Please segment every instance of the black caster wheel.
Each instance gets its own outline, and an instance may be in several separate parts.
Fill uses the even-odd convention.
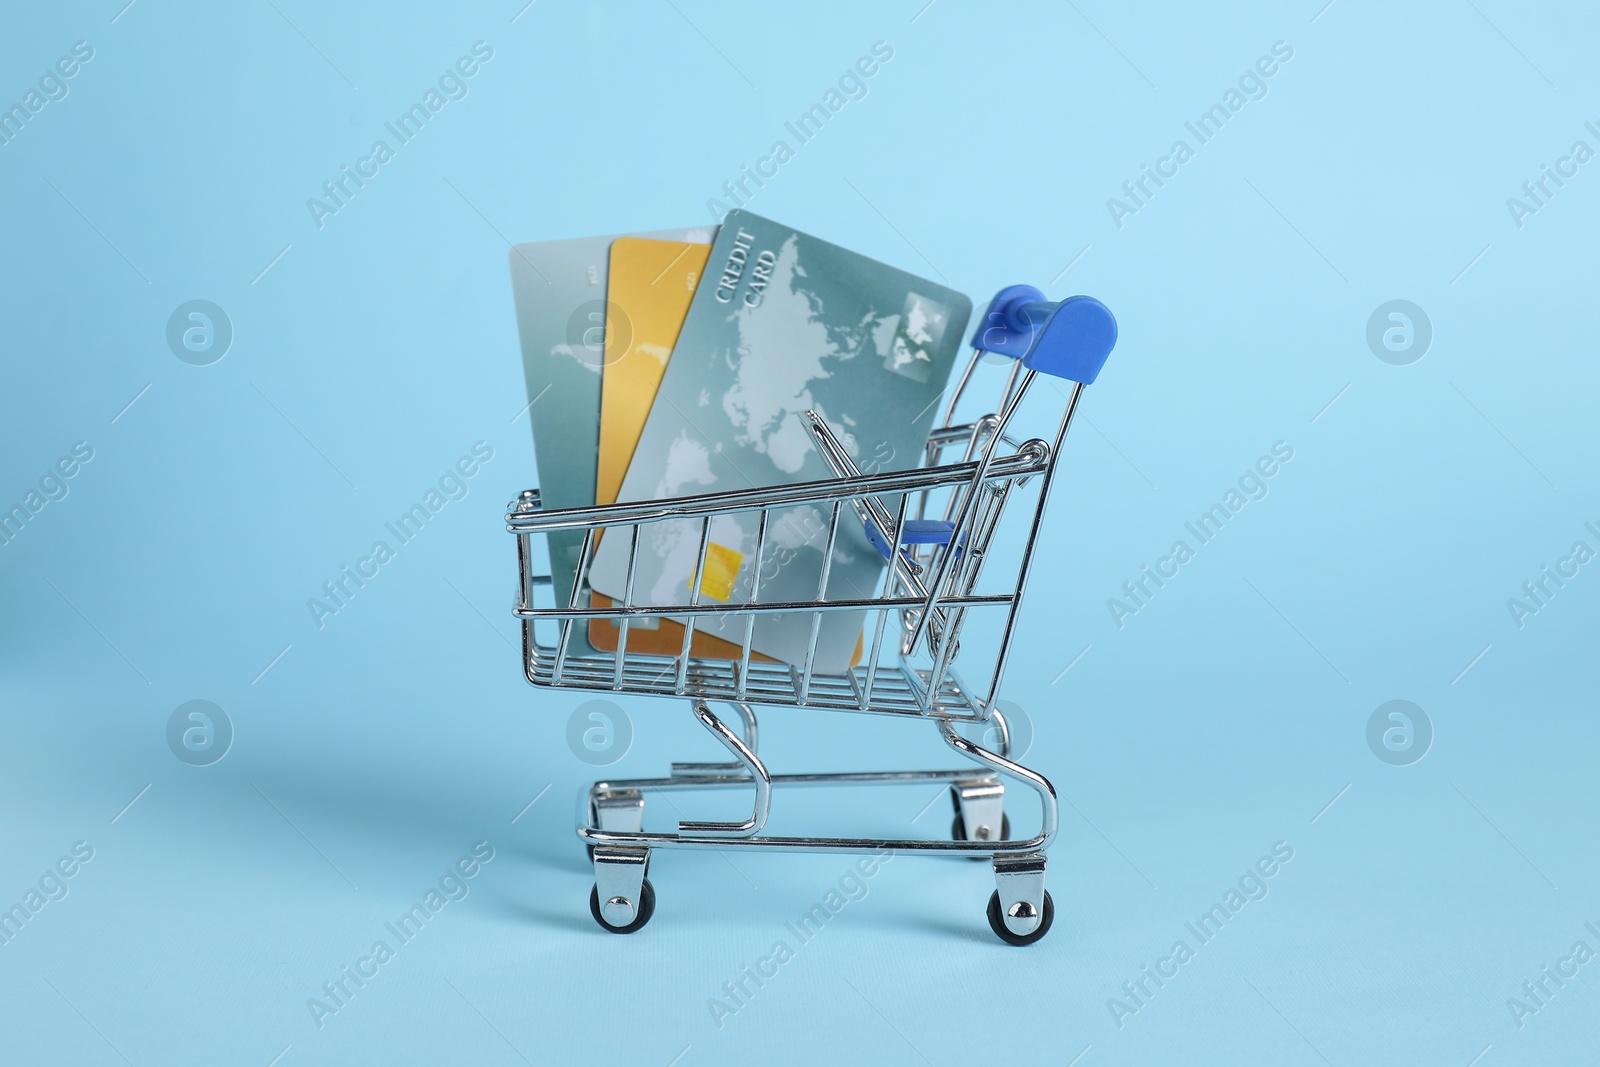
[[[1004,924],[999,895],[997,889],[992,895],[987,908],[987,915],[990,926],[998,937],[1007,944],[1015,946],[1023,946],[1030,945],[1042,939],[1049,930],[1053,922],[1054,907],[1052,899],[1047,889],[1044,895],[1041,921],[1032,933],[1025,935],[1018,935],[1010,931]]]
[[[955,815],[952,825],[951,835],[953,840],[958,841],[968,840],[965,830],[964,821],[959,813]],[[1003,813],[1000,840],[1010,840],[1009,816]],[[975,860],[985,860],[989,858],[980,854],[974,854],[967,858]]]
[[[620,934],[632,933],[640,929],[648,923],[653,914],[655,903],[655,893],[647,877],[642,884],[641,896],[634,920],[625,926],[613,926],[602,915],[597,884],[591,889],[590,907],[592,916],[601,927],[609,932]],[[1049,912],[1047,901],[1047,917]]]

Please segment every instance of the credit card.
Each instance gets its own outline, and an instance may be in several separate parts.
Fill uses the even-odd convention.
[[[626,318],[627,329],[613,329],[607,333],[601,382],[600,436],[595,504],[615,502],[711,250],[708,244],[638,238],[618,238],[610,248],[608,297],[613,319]]]
[[[949,288],[749,213],[736,210],[725,217],[620,490],[619,500],[648,500],[829,478],[832,472],[811,443],[804,412],[814,408],[827,419],[864,472],[916,468],[972,308],[969,298]],[[813,600],[817,593],[829,525],[826,510],[808,505],[774,514],[761,559],[755,559],[758,516],[750,512],[712,520],[700,603],[748,603],[759,571],[761,602]],[[634,595],[636,605],[686,605],[698,557],[700,520],[670,520],[641,527]],[[840,524],[826,592],[834,598],[870,596],[884,563],[848,510]],[[860,643],[864,612],[823,613],[813,664],[817,671],[836,674],[850,667]],[[751,648],[787,663],[806,661],[812,615],[762,616],[756,624]],[[593,590],[617,598],[624,588],[630,552],[627,536],[603,539],[590,573]],[[696,628],[735,643],[744,639],[744,618],[708,616]]]

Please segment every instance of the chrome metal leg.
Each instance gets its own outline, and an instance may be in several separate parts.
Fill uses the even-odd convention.
[[[684,820],[679,822],[679,832],[683,834],[705,834],[740,837],[747,837],[758,833],[766,823],[770,810],[771,776],[755,752],[716,716],[705,701],[695,699],[693,706],[696,719],[738,758],[738,765],[751,777],[755,792],[753,813],[750,818],[739,822],[705,821]],[[750,736],[754,738],[753,715],[747,721]]]

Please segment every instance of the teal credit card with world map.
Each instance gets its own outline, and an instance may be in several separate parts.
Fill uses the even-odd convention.
[[[833,477],[806,430],[805,411],[814,409],[827,419],[859,467],[869,473],[917,467],[971,311],[971,301],[959,292],[747,212],[726,215],[623,483],[619,500],[652,500]],[[701,581],[701,603],[747,603],[760,567],[760,603],[815,598],[830,517],[826,509],[808,506],[774,513],[763,549],[764,563],[755,559],[758,518],[754,513],[718,516],[711,523],[707,566]],[[699,552],[700,520],[668,520],[641,527],[633,602],[654,607],[686,603]],[[885,562],[846,507],[829,574],[830,597],[870,596]],[[810,638],[809,613],[759,618],[751,641],[754,650],[787,662],[803,663]],[[816,670],[835,674],[851,666],[865,613],[824,613],[814,661]],[[591,568],[591,587],[620,599],[627,578],[629,537],[604,538]],[[745,620],[702,616],[698,628],[737,643],[745,638]]]

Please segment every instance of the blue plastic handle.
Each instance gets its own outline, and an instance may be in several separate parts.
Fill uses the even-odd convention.
[[[1089,385],[1094,382],[1117,341],[1118,329],[1114,316],[1103,303],[1089,296],[1073,296],[1059,302],[1047,302],[1039,290],[1018,284],[999,291],[973,336],[973,346],[1021,360],[1028,369]]]
[[[972,347],[1021,360],[1031,347],[1043,323],[1043,317],[1037,322],[1031,322],[1025,309],[1029,306],[1045,302],[1045,295],[1038,289],[1025,285],[1011,285],[998,292],[975,330],[972,340]]]
[[[1116,320],[1106,306],[1090,296],[1075,296],[1062,301],[1046,320],[1037,340],[1023,360],[1024,366],[1031,370],[1086,384],[1094,383],[1116,342],[1118,332]]]

